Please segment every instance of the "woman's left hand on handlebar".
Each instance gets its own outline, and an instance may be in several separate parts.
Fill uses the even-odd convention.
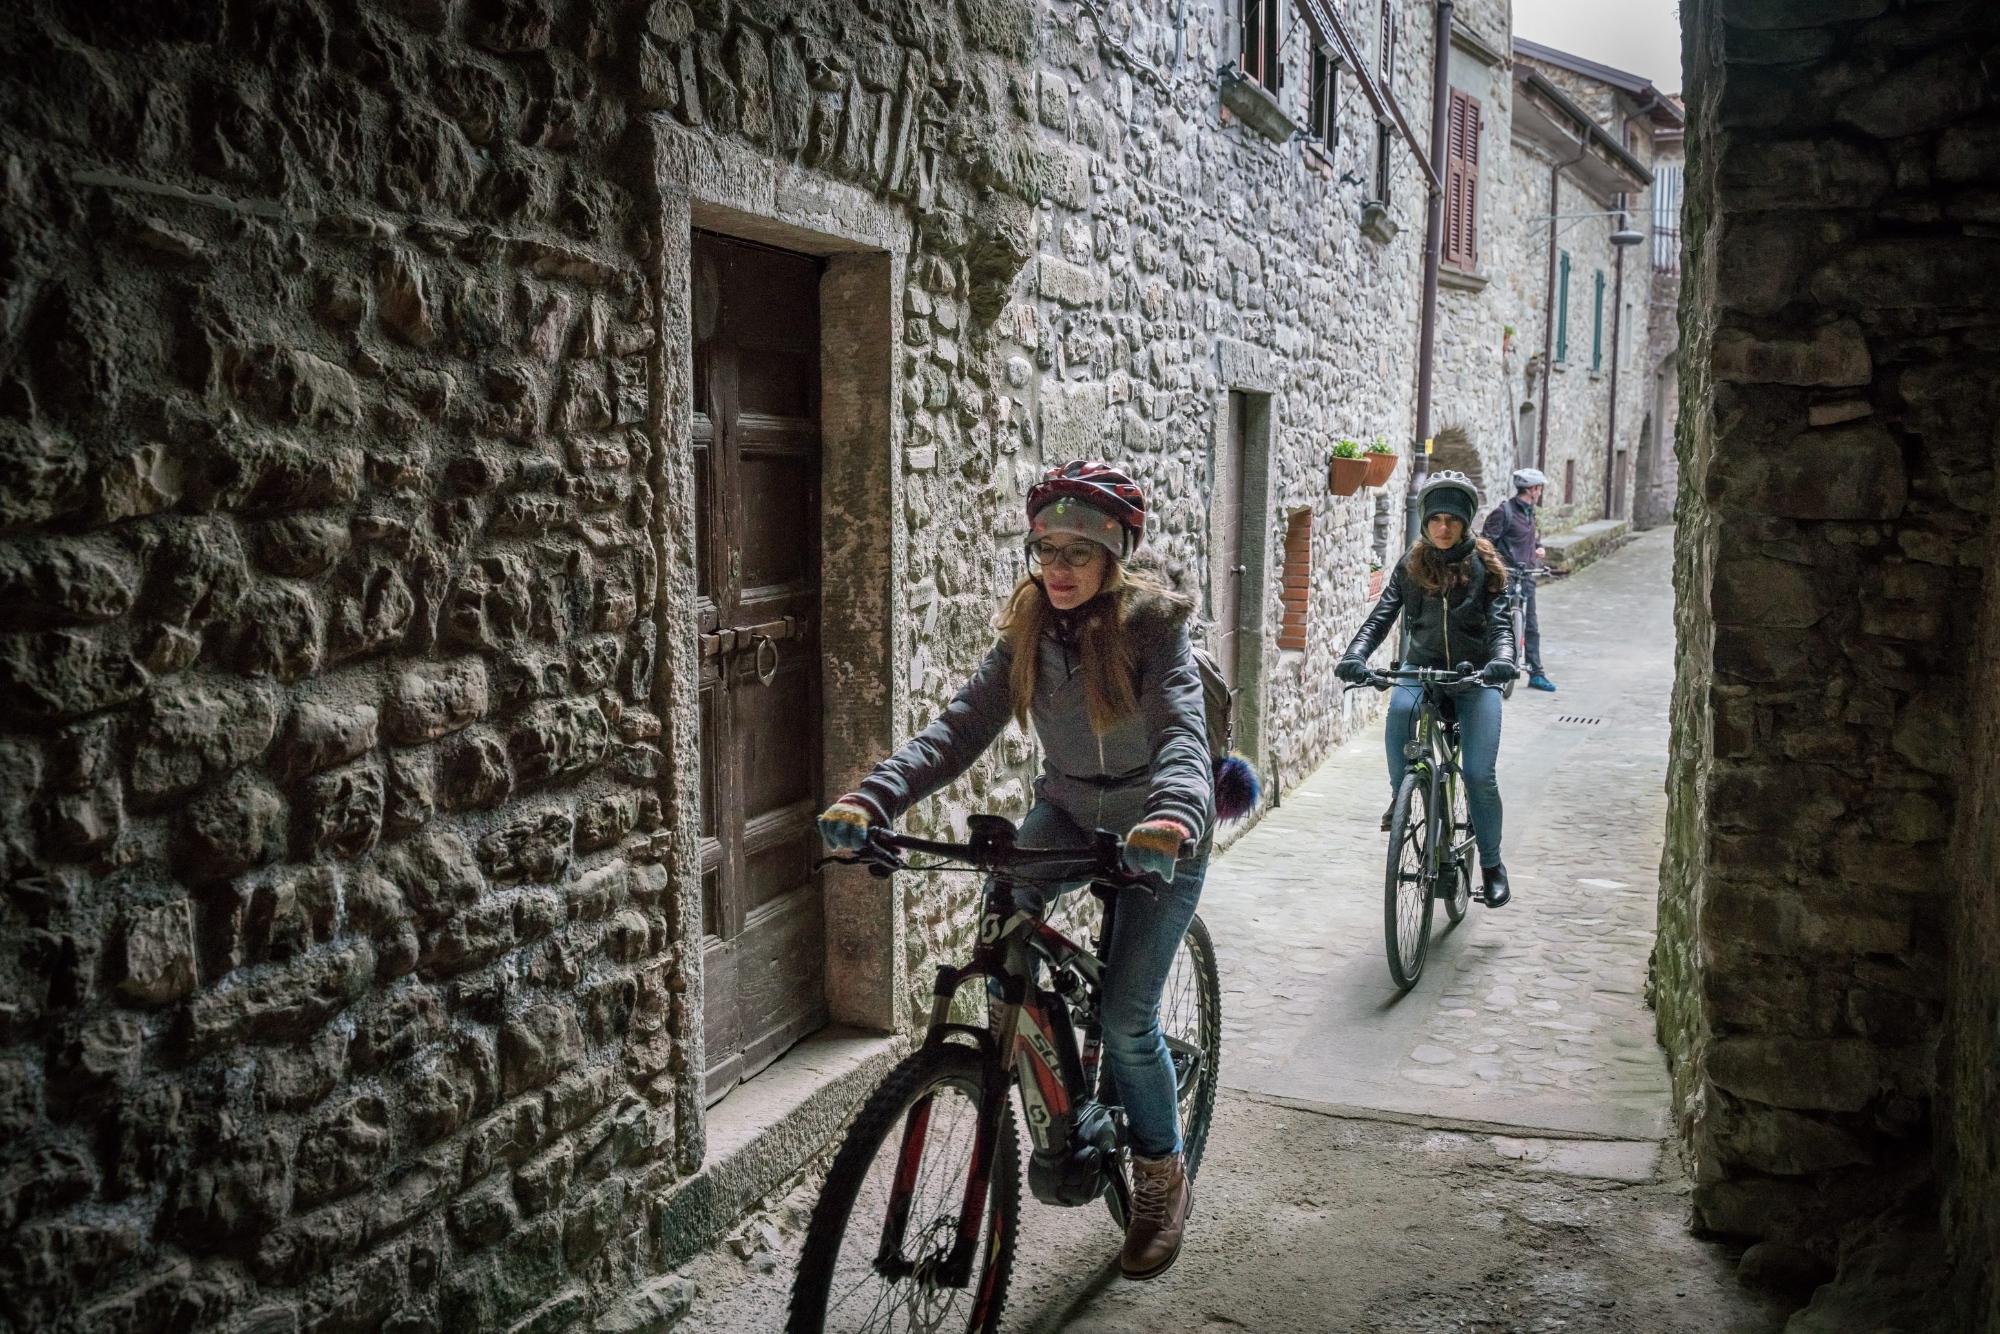
[[[817,824],[822,838],[829,847],[839,851],[858,851],[866,845],[869,831],[876,823],[872,813],[859,803],[845,797],[834,803],[818,817]]]
[[[1136,874],[1151,874],[1168,883],[1173,880],[1179,855],[1189,836],[1189,831],[1176,821],[1160,819],[1143,822],[1133,827],[1125,838],[1122,857],[1123,867]]]
[[[1482,683],[1491,686],[1499,686],[1515,679],[1518,675],[1518,670],[1515,664],[1504,660],[1497,659],[1487,663],[1480,671],[1479,676]]]

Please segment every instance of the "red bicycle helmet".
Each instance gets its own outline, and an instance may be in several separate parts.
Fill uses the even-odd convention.
[[[1116,519],[1125,531],[1124,555],[1128,555],[1143,542],[1146,522],[1146,506],[1143,490],[1123,472],[1097,461],[1075,460],[1048,470],[1040,481],[1031,488],[1026,499],[1026,511],[1030,524],[1041,509],[1060,498],[1072,497]]]

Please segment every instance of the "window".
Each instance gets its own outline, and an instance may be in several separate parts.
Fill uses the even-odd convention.
[[[1602,270],[1596,270],[1594,281],[1593,329],[1592,368],[1593,372],[1602,370],[1603,348],[1605,275]]]
[[[1279,58],[1280,37],[1279,0],[1238,0],[1240,17],[1239,29],[1241,36],[1239,63],[1244,73],[1269,91],[1276,92],[1282,87],[1282,70]]]
[[[1303,510],[1288,516],[1284,541],[1282,593],[1283,612],[1277,642],[1280,650],[1305,651],[1309,611],[1312,566],[1311,551],[1311,510]]]
[[[1378,73],[1381,86],[1384,92],[1393,95],[1393,85],[1396,32],[1392,0],[1381,0],[1378,36]]]
[[[1556,319],[1555,362],[1559,364],[1567,363],[1568,356],[1568,316],[1571,260],[1567,251],[1559,253],[1558,296]]]
[[[1338,63],[1332,55],[1316,44],[1312,50],[1312,74],[1309,123],[1306,128],[1308,134],[1318,139],[1326,149],[1331,150],[1338,140],[1337,103],[1337,81]]]
[[[1378,81],[1384,93],[1393,96],[1396,37],[1395,18],[1392,0],[1381,0],[1379,10],[1377,55]],[[1378,120],[1376,130],[1376,199],[1385,206],[1389,204],[1391,196],[1391,170],[1393,162],[1390,125]]]
[[[1481,126],[1481,103],[1459,90],[1451,89],[1448,113],[1442,262],[1463,270],[1472,270],[1477,264],[1477,221],[1479,150]]]
[[[1565,460],[1564,471],[1563,500],[1566,505],[1573,504],[1575,500],[1575,460]]]

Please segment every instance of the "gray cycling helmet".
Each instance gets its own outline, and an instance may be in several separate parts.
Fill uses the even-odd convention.
[[[1521,468],[1512,473],[1512,481],[1516,492],[1547,485],[1547,476],[1536,468]]]
[[[1447,514],[1458,517],[1469,531],[1480,500],[1477,488],[1467,476],[1456,471],[1446,470],[1431,474],[1419,493],[1420,521],[1426,523],[1436,514]]]

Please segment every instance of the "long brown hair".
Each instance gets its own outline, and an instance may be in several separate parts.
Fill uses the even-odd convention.
[[[1449,587],[1454,593],[1470,583],[1471,560],[1445,561],[1444,553],[1425,539],[1419,539],[1406,558],[1405,567],[1426,594],[1437,596]],[[1493,544],[1482,536],[1474,539],[1474,549],[1485,570],[1485,582],[1489,592],[1498,593],[1507,586],[1507,573],[1505,565]]]
[[[1126,624],[1128,604],[1135,595],[1176,596],[1168,586],[1145,570],[1131,568],[1110,556],[1102,590],[1080,613],[1076,626],[1088,718],[1093,731],[1100,736],[1138,710],[1136,656]],[[1019,582],[998,617],[997,628],[1009,643],[1012,655],[1009,684],[1011,709],[1019,725],[1027,729],[1038,675],[1040,641],[1054,611],[1041,584],[1030,575]]]

